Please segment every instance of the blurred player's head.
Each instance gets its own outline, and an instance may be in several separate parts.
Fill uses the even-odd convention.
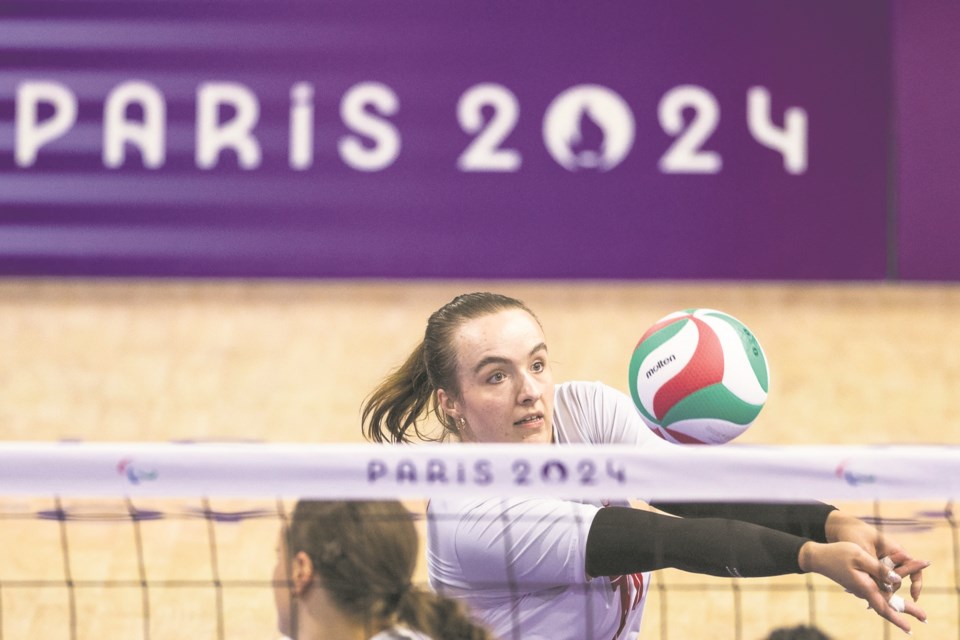
[[[312,637],[307,633],[320,623],[330,634],[335,629],[354,625],[378,630],[386,628],[410,589],[418,550],[418,537],[409,512],[398,502],[335,502],[299,501],[290,522],[280,536],[274,579],[280,632],[290,636],[299,631],[299,637]]]
[[[467,640],[489,640],[487,633],[468,619],[458,604],[417,587],[413,583],[418,554],[419,540],[412,514],[398,501],[329,502],[302,500],[297,503],[289,523],[280,533],[274,579],[279,631],[287,636],[304,640],[370,637],[382,631],[399,627],[421,633],[436,640],[455,637]]]
[[[766,640],[831,640],[831,638],[815,627],[806,625],[798,625],[793,627],[784,627],[773,630],[767,637]]]

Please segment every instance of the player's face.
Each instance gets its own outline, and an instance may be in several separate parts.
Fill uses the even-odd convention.
[[[462,440],[473,442],[515,442],[548,443],[552,440],[552,417],[554,398],[554,386],[547,358],[547,349],[541,327],[531,315],[521,309],[510,309],[465,322],[456,335],[455,344],[458,355],[458,378],[461,393],[455,398],[440,389],[438,393],[442,408],[459,423],[461,417],[467,422],[461,429]]]
[[[277,555],[273,576],[273,588],[278,620],[278,630],[285,636],[290,636],[291,630],[291,604],[290,567],[287,557],[286,544],[282,530],[277,541],[276,551]]]

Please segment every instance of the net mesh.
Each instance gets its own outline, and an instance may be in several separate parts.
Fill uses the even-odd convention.
[[[682,447],[678,458],[656,465],[658,480],[636,471],[653,463],[642,452],[570,447],[419,446],[415,447],[331,446],[38,445],[20,444],[0,447],[0,640],[27,638],[277,638],[272,575],[277,537],[297,498],[352,499],[399,497],[416,515],[421,537],[430,530],[425,502],[434,497],[545,495],[595,500],[626,497],[701,500],[722,498],[718,485],[742,487],[735,498],[776,501],[792,487],[792,499],[824,499],[878,526],[916,556],[934,562],[925,573],[922,602],[930,624],[913,626],[916,637],[960,638],[960,535],[952,501],[960,471],[960,450],[951,447],[821,448],[814,449],[723,447],[694,452]],[[835,638],[895,637],[901,634],[831,582],[814,575],[756,579],[719,579],[667,569],[654,573],[639,639],[762,638],[774,627],[814,623]],[[425,562],[421,559],[415,578],[426,589]],[[710,465],[727,470],[719,477]],[[431,519],[449,515],[430,511]]]

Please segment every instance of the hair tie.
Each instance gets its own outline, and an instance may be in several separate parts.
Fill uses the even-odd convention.
[[[389,611],[396,610],[403,598],[413,590],[413,585],[409,582],[405,582],[388,594],[385,600]]]

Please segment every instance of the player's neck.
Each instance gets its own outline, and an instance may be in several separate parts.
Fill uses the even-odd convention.
[[[371,631],[366,624],[357,621],[343,614],[341,610],[332,604],[322,589],[314,591],[314,597],[306,598],[300,602],[298,640],[367,640],[375,634],[377,630]]]

